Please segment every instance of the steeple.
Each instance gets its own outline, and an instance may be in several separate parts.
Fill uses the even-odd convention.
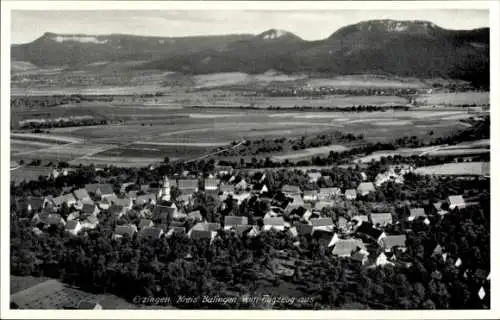
[[[161,199],[166,201],[170,201],[170,184],[169,180],[167,176],[164,176],[162,186],[160,197]]]

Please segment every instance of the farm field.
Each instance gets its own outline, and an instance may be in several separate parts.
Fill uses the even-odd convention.
[[[283,161],[287,159],[292,160],[308,159],[314,156],[323,155],[327,155],[330,151],[339,152],[349,150],[349,148],[342,145],[331,145],[329,146],[311,148],[290,152],[283,155],[274,155],[271,159],[275,161]]]
[[[414,172],[417,174],[428,175],[489,175],[489,162],[465,162],[461,163],[450,163],[439,165],[416,168]]]
[[[418,103],[432,105],[462,105],[467,104],[486,105],[490,105],[490,97],[489,92],[459,92],[455,93],[436,93],[421,95],[416,99]]]

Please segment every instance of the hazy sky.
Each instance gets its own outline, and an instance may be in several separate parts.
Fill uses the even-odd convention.
[[[246,33],[257,34],[271,28],[282,29],[290,31],[307,40],[315,40],[325,38],[341,27],[361,21],[373,19],[428,20],[444,28],[457,29],[469,29],[489,26],[488,10],[432,10],[343,10],[319,11],[281,11],[189,10],[121,11],[115,10],[103,11],[12,11],[12,43],[24,43],[29,42],[41,36],[44,32],[65,33],[105,34],[115,33],[172,37],[196,35],[211,35],[235,33]]]

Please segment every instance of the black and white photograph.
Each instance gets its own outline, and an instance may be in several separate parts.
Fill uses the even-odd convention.
[[[486,2],[461,9],[459,0],[438,8],[397,5],[396,1],[350,4],[349,9],[317,3],[294,8],[292,2],[274,3],[274,7],[256,2],[178,6],[163,1],[160,8],[139,7],[127,1],[109,8],[66,5],[30,8],[21,4],[22,8],[9,7],[7,32],[2,29],[2,99],[2,294],[10,316],[26,310],[57,310],[70,317],[85,309],[87,317],[99,317],[101,310],[122,310],[121,319],[157,309],[164,318],[171,313],[193,310],[192,317],[203,317],[203,312],[245,310],[320,311],[376,311],[412,311],[449,310],[485,318],[496,308],[492,294],[493,249],[491,180],[490,167],[490,104],[499,102],[493,99],[493,72],[489,41],[498,46],[498,35],[491,32],[494,13]]]

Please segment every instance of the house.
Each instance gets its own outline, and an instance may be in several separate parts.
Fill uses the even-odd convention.
[[[362,196],[364,196],[370,193],[375,191],[375,188],[372,182],[364,182],[360,183],[357,189],[357,193]]]
[[[153,220],[154,220],[160,223],[165,224],[170,220],[171,220],[177,211],[176,207],[174,205],[174,207],[166,205],[156,205],[153,210],[152,214]]]
[[[454,210],[455,208],[462,209],[466,207],[466,205],[464,199],[462,195],[452,195],[454,196],[449,196],[447,200],[449,207],[450,210]]]
[[[285,228],[285,222],[283,218],[284,217],[272,217],[270,218],[264,218],[263,221],[263,225],[264,223],[263,229],[266,231],[273,229],[283,231]]]
[[[85,216],[90,215],[98,216],[96,215],[98,215],[100,211],[98,207],[95,205],[87,204],[82,205],[81,214]]]
[[[99,222],[98,218],[92,215],[91,215],[87,217],[82,221],[81,222],[82,228],[87,229],[95,229],[99,223]]]
[[[67,216],[66,220],[69,221],[78,219],[80,217],[80,213],[78,211],[74,211],[72,212]]]
[[[88,184],[84,186],[88,193],[93,194],[102,198],[105,198],[115,196],[112,185],[110,184]]]
[[[186,230],[184,227],[176,226],[171,226],[167,233],[164,235],[168,238],[172,237],[174,235],[181,236],[185,236],[186,234]]]
[[[351,257],[352,260],[359,262],[364,266],[364,265],[368,264],[369,260],[368,258],[369,254],[367,251],[359,250],[357,250],[352,252]]]
[[[349,189],[345,191],[344,195],[347,200],[355,200],[357,198],[357,194],[355,189]]]
[[[120,238],[126,235],[131,238],[137,233],[137,228],[136,226],[132,224],[127,224],[129,225],[120,225],[115,227],[115,232],[113,236],[113,238]]]
[[[153,224],[152,220],[146,219],[141,219],[139,223],[138,229],[143,230],[141,229],[152,227],[154,226],[154,222]]]
[[[289,201],[286,207],[285,206],[284,212],[288,214],[294,210],[296,209],[304,206],[304,202],[302,198],[298,195],[294,195],[290,202]]]
[[[351,221],[354,221],[356,226],[360,226],[363,222],[367,222],[369,221],[368,216],[364,215],[356,215],[352,217],[351,216]]]
[[[315,232],[317,230],[322,230],[330,232],[333,232],[334,224],[332,219],[330,218],[316,218],[314,219],[310,219],[310,222],[313,227],[313,232]]]
[[[368,222],[362,222],[356,229],[356,233],[365,235],[372,238],[373,239],[378,242],[379,241],[386,236],[384,232],[382,230],[374,228],[372,224]]]
[[[265,193],[269,191],[267,186],[266,185],[261,183],[258,183],[254,185],[253,186],[252,192],[255,193],[261,194]]]
[[[148,226],[141,229],[138,235],[139,239],[143,240],[144,239],[159,239],[164,233],[163,229],[158,227],[155,227],[151,225],[152,226]]]
[[[315,209],[319,211],[322,211],[322,209],[327,208],[332,208],[334,206],[334,202],[330,200],[326,201],[327,200],[321,200],[317,202],[316,202],[314,206],[314,210]]]
[[[383,227],[387,225],[389,225],[393,223],[393,218],[391,213],[371,213],[369,216],[369,220],[374,226],[378,226]]]
[[[403,250],[405,250],[406,246],[406,235],[386,235],[384,238],[380,239],[379,243],[380,247],[386,251],[390,251],[396,248]]]
[[[237,183],[235,185],[235,190],[238,190],[242,191],[247,189],[248,185],[248,183],[244,180],[246,179],[242,179]]]
[[[121,198],[114,196],[109,196],[108,198],[107,196],[107,200],[111,202],[111,204],[121,206],[126,210],[131,210],[133,206],[133,200],[130,198]]]
[[[243,216],[226,216],[224,219],[224,230],[228,230],[234,227],[244,225],[248,225],[248,218]]]
[[[233,200],[236,200],[238,205],[239,205],[245,200],[251,198],[251,193],[247,192],[243,192],[241,193],[235,194],[232,196]]]
[[[308,172],[307,175],[309,179],[309,182],[314,183],[316,183],[322,176],[321,172]]]
[[[286,184],[282,186],[281,192],[284,194],[291,197],[295,195],[300,195],[302,192],[299,186]]]
[[[318,196],[319,200],[327,200],[341,195],[341,191],[340,188],[335,187],[331,187],[329,188],[320,188]]]
[[[204,187],[205,191],[214,191],[218,190],[218,187],[220,183],[220,180],[218,179],[213,178],[209,178],[204,180]]]
[[[64,195],[63,195],[53,198],[52,201],[55,207],[60,208],[64,202],[68,207],[70,207],[76,203],[76,200],[73,194],[69,193]]]
[[[299,236],[311,235],[313,230],[313,226],[309,224],[301,223],[297,223],[296,225],[295,223],[295,227]]]
[[[337,220],[337,224],[338,228],[341,232],[347,232],[349,231],[349,227],[347,221],[348,220],[343,217],[339,217]]]
[[[73,191],[73,194],[77,201],[91,200],[90,199],[90,197],[86,189],[82,188]]]
[[[220,186],[219,190],[226,198],[228,195],[232,195],[236,192],[235,191],[234,185],[223,184],[221,185]]]
[[[198,192],[198,180],[196,179],[182,179],[178,181],[178,188],[181,192],[181,194],[192,194],[196,192]]]
[[[126,209],[121,206],[116,205],[112,205],[107,209],[108,213],[109,213],[117,219],[119,219],[126,213]]]
[[[349,257],[351,256],[353,252],[360,250],[366,251],[366,248],[363,242],[359,239],[352,238],[350,239],[340,239],[336,242],[332,251],[332,254],[338,257]]]
[[[65,226],[65,230],[71,234],[75,236],[81,231],[83,227],[78,220],[70,220],[69,222],[68,220]]]
[[[375,261],[375,265],[378,266],[382,266],[389,265],[387,264],[393,265],[393,263],[389,261],[387,255],[383,252],[381,252],[377,257]]]
[[[155,204],[156,204],[156,194],[152,193],[147,193],[149,194],[139,195],[141,196],[136,196],[135,203],[136,205]]]
[[[46,224],[50,226],[61,225],[65,226],[66,223],[62,217],[58,214],[47,214],[49,215],[42,216],[42,218],[41,222]]]
[[[108,210],[111,205],[111,201],[109,201],[109,200],[105,198],[98,202],[98,204],[99,208],[103,210]]]
[[[334,234],[331,239],[328,245],[328,247],[331,247],[335,245],[339,240],[340,239],[337,233],[334,233]]]
[[[422,217],[422,218],[426,218],[427,216],[425,212],[424,208],[413,208],[411,209],[410,210],[410,214],[408,218],[408,221],[412,221],[415,219]]]
[[[317,191],[313,190],[305,190],[303,195],[303,199],[304,201],[313,202],[318,200],[318,196]]]
[[[219,176],[229,175],[232,174],[233,170],[234,169],[230,166],[226,166],[216,165],[215,168],[215,173]]]
[[[130,186],[132,186],[136,184],[133,182],[126,182],[122,184],[121,183],[120,190],[120,194],[124,194],[127,193],[127,188]]]
[[[203,221],[203,218],[200,211],[198,210],[194,211],[192,211],[187,214],[188,219],[189,219],[195,222],[199,222]]]
[[[216,235],[216,232],[212,232],[207,230],[201,230],[192,228],[188,233],[188,237],[195,240],[202,239],[210,239],[212,242],[215,237]]]

